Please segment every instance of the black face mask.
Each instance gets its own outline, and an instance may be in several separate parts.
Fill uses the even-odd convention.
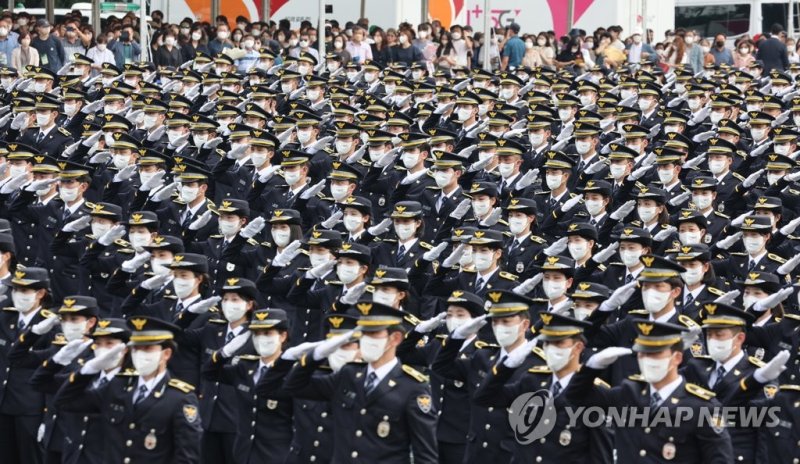
[[[716,41],[716,47],[719,48],[723,48],[725,44],[725,42],[723,41]]]
[[[127,32],[122,32],[120,37],[123,42],[128,42],[130,39],[129,33]]]

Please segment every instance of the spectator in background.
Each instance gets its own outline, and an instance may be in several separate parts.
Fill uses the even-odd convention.
[[[398,32],[398,45],[394,46],[389,49],[389,57],[391,62],[398,62],[405,63],[409,65],[416,62],[423,61],[424,58],[420,50],[412,44],[413,37],[411,29],[403,29]]]
[[[753,53],[753,44],[749,40],[739,41],[737,49],[733,54],[734,62],[733,66],[738,69],[742,69],[746,70],[755,60]]]
[[[418,27],[417,38],[413,40],[413,45],[420,50],[426,62],[433,62],[436,57],[437,48],[437,44],[432,41],[431,28],[430,24],[424,23]]]
[[[237,58],[235,62],[238,72],[244,74],[249,70],[255,66],[259,58],[259,53],[255,48],[256,39],[251,35],[245,35],[240,43],[240,47],[244,52],[244,56]]]
[[[51,35],[52,25],[45,19],[39,19],[36,24],[37,35],[32,38],[31,45],[37,50],[39,55],[40,65],[56,73],[65,63],[66,61],[65,51],[61,42],[55,36]]]
[[[366,31],[362,28],[358,26],[354,26],[353,29],[351,41],[348,42],[346,46],[346,50],[352,57],[353,61],[360,64],[367,60],[373,60],[373,55],[372,50],[369,44],[366,43],[365,39],[366,35]]]
[[[800,63],[800,56],[797,51],[796,44],[794,39],[786,38],[786,46],[788,55],[788,59],[790,64],[795,63]]]
[[[454,50],[450,33],[443,31],[440,40],[440,45],[438,49],[434,63],[438,69],[442,69],[449,70],[455,66],[456,62],[455,50]]]
[[[233,48],[233,44],[230,39],[230,29],[228,25],[224,23],[220,23],[217,28],[216,37],[208,43],[208,50],[210,55],[214,56],[226,49]]]
[[[311,54],[318,62],[320,58],[318,50],[312,47],[312,41],[308,33],[300,33],[299,39],[297,47],[291,49],[289,55],[295,57],[299,57],[301,54],[306,53]]]
[[[96,45],[87,51],[87,57],[93,60],[92,68],[93,72],[102,69],[102,64],[105,63],[115,64],[115,58],[113,52],[110,51],[107,46],[107,37],[102,34],[97,38]]]
[[[611,41],[610,46],[614,47],[620,50],[624,51],[626,47],[624,43],[621,39],[621,35],[623,30],[621,26],[613,25],[615,26],[610,26],[607,30],[611,37]]]
[[[573,37],[556,57],[556,65],[559,69],[574,65],[580,58],[582,61],[582,54],[580,48],[580,39],[577,37]],[[611,47],[610,43],[608,47]]]
[[[668,67],[673,68],[689,63],[689,54],[685,40],[680,36],[676,36],[665,51],[665,63]],[[686,40],[693,40],[693,34],[691,33],[686,33]],[[700,50],[699,46],[693,45],[699,50]],[[702,63],[698,68],[702,70]]]
[[[708,39],[703,39],[700,43],[701,50],[703,51],[703,67],[710,66],[715,66],[715,58],[711,52],[712,48],[711,43]]]
[[[469,62],[468,53],[470,50],[468,45],[463,35],[463,30],[460,25],[455,25],[450,28],[451,39],[456,55],[456,65],[460,67],[469,67]]]
[[[5,17],[0,20],[0,64],[6,65],[10,65],[12,56],[12,51],[18,47],[18,34],[11,31],[12,22],[10,17]]]
[[[134,32],[132,26],[129,25],[123,28],[117,40],[109,41],[108,47],[114,54],[116,65],[118,68],[122,69],[125,64],[132,63],[140,60],[141,53],[141,49],[138,43],[133,40],[134,36]]]
[[[200,52],[208,54],[209,52],[205,30],[199,23],[195,23],[191,28],[187,41],[181,45],[181,50],[184,62],[194,59],[197,53]]]
[[[156,66],[161,67],[171,67],[178,68],[183,62],[181,52],[177,46],[176,36],[170,31],[163,37],[163,43],[155,52],[153,61]]]
[[[26,27],[20,29],[18,37],[19,42],[19,46],[13,50],[11,57],[11,66],[17,69],[24,69],[27,65],[36,66],[40,66],[40,60],[37,48],[31,47],[32,38]]]
[[[549,37],[545,32],[540,32],[536,38],[535,48],[538,52],[542,61],[543,66],[555,67],[555,50]]]
[[[655,51],[650,44],[644,42],[643,39],[641,30],[634,30],[633,34],[631,38],[631,42],[627,49],[628,58],[628,62],[637,64],[655,54]]]
[[[82,54],[86,54],[86,49],[80,36],[79,28],[76,21],[70,21],[65,24],[64,36],[61,40],[61,43],[68,61],[70,61],[72,56],[77,53]]]
[[[698,40],[697,35],[692,31],[686,31],[684,36],[681,42],[681,46],[684,50],[684,55],[688,55],[684,64],[688,63],[691,67],[694,74],[698,73],[703,70],[703,63],[704,53]],[[676,35],[672,43],[674,45],[676,39],[681,36]],[[667,56],[671,53],[667,48]],[[674,65],[677,63],[671,63]]]
[[[525,53],[522,59],[521,65],[525,67],[537,67],[542,65],[541,57],[539,51],[535,47],[534,40],[536,39],[532,36],[525,37]]]
[[[768,73],[774,69],[783,71],[789,67],[789,63],[786,45],[778,37],[783,30],[782,26],[778,24],[774,24],[771,28],[770,33],[770,37],[760,42],[758,47],[758,51],[756,55],[756,59],[762,61],[764,73]]]
[[[734,64],[733,54],[726,46],[726,38],[724,34],[716,34],[713,46],[710,51],[710,52],[714,59],[714,63],[718,66],[724,64],[731,66],[735,65]]]
[[[346,50],[345,45],[347,42],[347,37],[343,34],[337,34],[333,39],[332,44],[332,48],[331,52],[335,54],[341,58],[341,63],[349,63],[352,58],[349,52]]]
[[[518,68],[521,64],[526,51],[525,44],[518,36],[520,29],[519,23],[511,23],[506,29],[506,39],[502,49],[500,70],[514,69]]]

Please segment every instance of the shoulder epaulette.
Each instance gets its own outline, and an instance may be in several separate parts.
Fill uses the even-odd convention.
[[[636,374],[628,376],[628,379],[633,381],[640,382],[646,382],[644,378],[641,374]]]
[[[478,340],[474,342],[475,347],[478,349],[495,348],[499,348],[499,346],[495,344],[490,343]]]
[[[594,385],[603,388],[608,389],[612,388],[611,387],[608,383],[601,379],[597,377],[594,380]]]
[[[545,239],[543,238],[532,234],[530,237],[530,240],[537,243],[544,244],[542,243],[547,243]]]
[[[224,238],[222,234],[212,234],[214,235],[210,235],[209,238],[221,239]]]
[[[499,274],[500,277],[505,279],[508,280],[514,281],[518,280],[518,276],[504,271],[500,271]]]
[[[272,247],[272,243],[265,241],[266,242],[261,242],[260,245],[266,247],[270,248]]]
[[[537,346],[536,346],[532,349],[532,353],[543,359],[546,359],[546,356],[544,351],[541,347]]]
[[[715,210],[714,213],[715,215],[726,219],[730,219],[730,216],[724,214],[720,212]]]
[[[624,266],[624,263],[620,262],[611,262],[607,264],[610,266]]]
[[[408,365],[404,364],[403,363],[402,368],[403,372],[410,376],[419,382],[426,382],[430,379],[425,375]]]
[[[700,398],[705,400],[709,400],[715,397],[716,395],[715,393],[697,385],[692,383],[686,383],[685,387],[686,391]]]
[[[707,287],[707,289],[709,292],[710,293],[717,296],[721,296],[724,295],[725,292],[721,290],[714,287],[710,287],[711,286]]]
[[[130,243],[129,242],[125,240],[120,238],[121,239],[116,239],[113,243],[122,247],[129,247],[130,245]]]
[[[257,361],[261,358],[257,355],[247,354],[242,354],[244,355],[239,355],[235,357],[238,361],[244,360],[247,361]]]
[[[226,324],[229,322],[223,319],[210,319],[206,322],[210,323],[219,324]]]
[[[786,260],[780,256],[776,255],[777,254],[768,253],[768,258],[772,260],[782,264],[786,263]]]
[[[121,370],[114,376],[125,376],[130,377],[137,376],[139,375],[137,371],[133,368],[126,368],[125,370]]]
[[[780,390],[787,390],[796,391],[800,391],[800,385],[788,384],[784,385],[780,385]]]
[[[247,243],[254,246],[258,246],[259,244],[260,243],[256,240],[252,238],[248,238],[250,239],[247,239]]]
[[[744,181],[745,179],[745,177],[733,171],[732,176],[741,181]]]
[[[178,379],[169,379],[168,385],[181,391],[184,393],[189,393],[194,391],[195,387],[188,383]]]
[[[698,327],[700,326],[691,318],[684,314],[679,314],[678,317],[679,322],[680,322],[687,327],[691,328]]]
[[[605,271],[607,269],[605,265],[601,263],[597,265],[597,269],[602,270],[600,271]]]
[[[763,367],[765,364],[762,360],[753,356],[749,356],[748,359],[750,363],[758,367]]]
[[[52,345],[61,346],[65,345],[68,343],[65,337],[62,333],[57,333],[51,343]]]
[[[535,366],[530,368],[527,372],[535,374],[548,374],[553,372],[545,365],[540,365],[542,366]]]
[[[42,317],[47,318],[56,317],[56,314],[49,310],[45,309],[41,309],[39,313]]]
[[[646,310],[642,309],[638,310],[632,310],[628,311],[628,314],[643,315],[647,315],[649,314]]]
[[[425,242],[420,241],[419,243],[420,247],[426,249],[426,250],[430,250],[434,248],[433,245],[430,244]]]
[[[58,130],[60,133],[68,137],[69,137],[72,135],[68,130],[63,127],[59,127]]]

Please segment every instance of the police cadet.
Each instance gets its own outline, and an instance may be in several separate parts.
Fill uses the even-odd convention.
[[[313,376],[319,364],[340,347],[351,341],[352,331],[331,338],[315,346],[302,356],[285,381],[284,388],[296,397],[330,401],[334,421],[333,450],[334,462],[408,462],[410,452],[415,463],[438,463],[435,429],[437,413],[432,401],[430,385],[427,377],[409,366],[400,363],[396,356],[396,349],[404,339],[403,312],[386,306],[362,300],[355,305],[359,315],[358,326],[363,334],[359,340],[360,355],[367,364],[347,364],[339,372],[324,376]]]
[[[131,359],[137,375],[117,375],[103,385],[95,387],[96,374],[119,365],[119,355],[127,348],[122,344],[118,344],[87,362],[64,383],[56,396],[55,402],[59,410],[80,413],[100,412],[106,422],[106,435],[105,462],[138,462],[171,463],[176,462],[199,463],[202,428],[197,399],[192,385],[173,377],[167,369],[167,363],[176,349],[174,334],[181,329],[169,323],[152,317],[134,317],[127,320],[131,330],[130,343]]]

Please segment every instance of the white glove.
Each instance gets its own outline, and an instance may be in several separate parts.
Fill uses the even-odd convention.
[[[199,230],[208,224],[211,220],[213,216],[213,212],[207,209],[202,215],[195,219],[189,224],[188,229],[195,231]]]
[[[107,231],[97,239],[99,244],[104,246],[108,246],[112,244],[116,240],[123,237],[126,233],[125,226],[118,224]]]
[[[400,181],[401,185],[409,185],[417,180],[427,174],[427,170],[423,169],[415,173],[409,173]]]
[[[481,226],[488,227],[494,226],[500,219],[502,216],[502,207],[495,207],[491,212],[486,218],[479,223]]]
[[[368,228],[368,233],[374,237],[377,237],[385,233],[389,230],[393,223],[392,219],[386,218],[376,225]]]
[[[789,259],[785,263],[778,267],[777,273],[784,276],[792,273],[797,266],[800,262],[800,254],[796,254],[796,255]]]
[[[324,263],[318,265],[314,267],[307,271],[307,278],[321,279],[335,268],[337,263],[336,260],[331,260]]]
[[[455,102],[451,102],[444,105],[438,106],[437,104],[437,108],[434,110],[433,114],[443,114],[450,110],[455,106]]]
[[[148,262],[152,254],[146,251],[145,251],[130,259],[125,261],[121,264],[121,269],[125,272],[129,273],[133,273],[143,265]]]
[[[749,188],[753,186],[764,172],[764,169],[758,169],[760,170],[754,172],[746,177],[744,181],[742,182],[742,186],[745,188]]]
[[[165,171],[157,171],[153,177],[149,179],[140,186],[140,191],[150,191],[157,187],[161,185],[163,179],[166,173]],[[170,196],[174,190],[177,189],[177,184],[174,184],[174,189],[170,192]]]
[[[514,369],[522,365],[537,345],[538,341],[538,337],[528,341],[518,349],[516,349],[507,355],[503,363],[506,367]]]
[[[733,290],[725,293],[714,300],[715,303],[726,304],[730,305],[734,303],[741,293],[739,290]]]
[[[350,288],[344,296],[339,299],[343,304],[352,305],[357,303],[366,290],[367,285],[365,281]]]
[[[345,164],[354,164],[363,159],[367,149],[367,145],[363,145],[362,147],[357,150],[345,160]]]
[[[572,209],[583,200],[583,196],[584,195],[580,194],[575,196],[564,202],[560,208],[562,212],[566,213]]]
[[[699,339],[702,334],[702,328],[699,326],[689,327],[689,330],[681,335],[681,338],[684,350],[690,349],[693,344]]]
[[[543,250],[543,253],[548,256],[556,256],[563,252],[567,247],[568,237],[562,237],[553,243]]]
[[[524,174],[515,184],[515,190],[519,191],[523,190],[532,184],[539,176],[539,169],[532,169]]]
[[[780,228],[780,233],[785,236],[791,235],[797,228],[800,224],[800,217],[794,219],[788,223],[784,226]]]
[[[85,114],[92,114],[96,112],[101,108],[103,107],[104,103],[102,100],[98,100],[87,104],[83,107],[82,106],[81,112]]]
[[[675,227],[670,225],[665,228],[657,233],[653,238],[654,241],[664,241],[674,233],[678,230]]]
[[[92,217],[88,215],[79,218],[75,220],[71,221],[63,226],[62,230],[65,232],[76,232],[84,229],[90,226],[92,219]]]
[[[430,319],[419,322],[414,328],[415,332],[423,334],[429,333],[439,327],[443,324],[447,314],[446,312],[442,312]]]
[[[83,141],[80,143],[84,146],[89,147],[95,146],[93,145],[103,136],[103,132],[102,130],[98,130],[93,133],[87,138]],[[106,147],[107,149],[110,147]]]
[[[631,181],[636,181],[643,177],[651,168],[651,166],[647,165],[642,165],[642,166],[633,171],[629,176],[628,176]]]
[[[342,211],[338,211],[333,213],[330,217],[320,223],[321,227],[326,229],[330,229],[337,225],[338,223],[342,222],[343,213]]]
[[[677,206],[683,203],[688,200],[691,196],[691,192],[686,191],[676,196],[669,200],[669,204],[672,206]]]
[[[603,369],[613,364],[619,358],[623,356],[629,355],[633,352],[630,348],[618,347],[608,347],[590,357],[586,364],[587,367],[595,369]]]
[[[751,151],[749,155],[752,157],[757,157],[763,154],[764,153],[772,146],[773,142],[769,142],[765,143],[761,146]]]
[[[293,347],[291,347],[284,351],[281,355],[281,359],[289,361],[297,361],[303,357],[306,354],[311,351],[323,341],[318,341],[316,342],[305,342]]]
[[[108,151],[100,151],[91,156],[89,160],[89,164],[104,164],[108,162],[111,158],[111,153]]]
[[[0,188],[0,193],[5,194],[9,194],[15,191],[20,187],[25,184],[28,180],[28,173],[22,173],[12,178],[5,183]]]
[[[236,336],[221,349],[220,353],[223,357],[228,358],[232,357],[236,353],[245,345],[250,338],[251,332],[248,330]]]
[[[606,166],[605,162],[603,160],[599,160],[594,162],[584,169],[584,173],[590,175],[595,174],[603,170]]]
[[[765,298],[757,301],[752,306],[753,310],[757,312],[763,312],[775,307],[787,299],[795,291],[790,287],[788,288],[784,288],[773,294],[772,294]]]
[[[55,183],[58,182],[58,179],[43,179],[41,180],[36,180],[32,181],[29,185],[25,187],[25,191],[32,191],[34,192],[41,189],[48,188]],[[11,182],[15,179],[11,179],[13,180],[8,182]]]
[[[471,200],[467,199],[462,199],[459,203],[453,210],[450,214],[450,218],[451,217],[457,220],[461,220],[466,214],[469,210],[471,206]]]
[[[324,189],[326,181],[327,180],[323,179],[316,184],[306,189],[300,194],[300,199],[307,200],[315,196]]]
[[[702,132],[695,135],[692,139],[692,141],[696,143],[700,143],[704,142],[715,136],[716,131],[714,130],[710,130],[708,131]]]
[[[249,144],[242,144],[231,150],[225,156],[230,159],[239,160],[243,158],[246,154],[246,153],[249,148]]]
[[[140,285],[143,288],[147,290],[155,290],[161,288],[172,276],[169,274],[161,274],[149,278],[143,281]]]
[[[466,339],[478,333],[481,328],[489,322],[485,319],[489,316],[485,314],[472,319],[470,322],[469,322],[459,327],[451,333],[451,338],[456,339]]]
[[[527,279],[512,289],[512,292],[519,295],[526,295],[530,293],[543,279],[543,273],[538,273],[532,277]]]
[[[171,142],[168,143],[168,148],[175,149],[182,146],[185,142],[187,142],[191,134],[189,133],[185,133],[187,134],[182,135],[175,140]]]
[[[215,148],[223,142],[223,139],[220,137],[215,137],[205,142],[200,148],[207,149],[213,149]]]
[[[86,375],[93,375],[103,371],[109,370],[117,367],[119,360],[119,356],[126,348],[126,344],[117,344],[106,352],[86,362],[81,369],[79,373]]]
[[[459,262],[465,251],[466,245],[464,244],[459,244],[455,249],[442,263],[442,266],[446,268],[452,268],[459,264]]]
[[[610,311],[614,311],[627,302],[636,291],[638,287],[638,282],[634,281],[620,287],[619,287],[605,300],[601,304],[598,309],[605,312]]]
[[[153,132],[148,135],[147,140],[147,141],[152,142],[156,142],[160,140],[164,135],[165,134],[167,129],[166,126],[162,125],[154,130]]]
[[[436,260],[447,247],[447,243],[441,243],[436,246],[423,254],[423,260],[431,262]]]
[[[322,149],[328,145],[328,144],[335,138],[331,136],[327,136],[320,139],[313,144],[310,148],[314,150],[318,150]]]
[[[54,328],[59,325],[60,321],[58,317],[53,316],[46,318],[39,322],[35,324],[31,327],[31,332],[37,335],[43,335],[48,333]]]
[[[610,218],[616,221],[621,221],[631,213],[636,207],[636,199],[627,201],[610,214]]]
[[[81,338],[69,342],[53,355],[52,361],[61,366],[67,366],[94,342],[91,340],[84,340]]]
[[[124,117],[127,120],[131,123],[135,125],[136,125],[137,121],[138,118],[144,113],[143,110],[134,110],[126,113]]]
[[[174,182],[157,191],[150,196],[150,199],[155,202],[159,202],[164,201],[172,197],[173,194],[178,190],[179,186],[179,182]],[[150,183],[148,180],[148,184]]]
[[[239,233],[243,238],[248,239],[252,238],[262,231],[265,226],[266,222],[264,218],[259,216],[255,218],[247,224],[241,229]]]
[[[790,358],[790,354],[788,350],[782,350],[763,366],[756,369],[753,374],[753,378],[758,382],[763,384],[768,383],[779,378],[779,377],[786,368],[786,364]]]
[[[736,227],[740,227],[743,223],[745,218],[754,214],[754,210],[750,210],[738,216],[731,221],[731,226]]]
[[[796,171],[785,175],[784,178],[787,182],[794,182],[800,179],[800,171]],[[789,156],[790,158],[795,159],[798,154],[800,154],[800,151],[797,151]]]
[[[80,140],[76,142],[66,146],[66,147],[61,153],[61,157],[65,158],[69,158],[77,149],[81,144],[82,143]],[[2,126],[2,120],[0,120],[0,126]]]
[[[391,150],[385,154],[378,160],[373,163],[373,167],[377,169],[382,169],[390,164],[396,160],[397,156],[401,149],[400,147]]]
[[[274,175],[280,168],[280,166],[271,165],[267,168],[263,172],[259,174],[258,182],[263,183],[267,183]]]
[[[483,169],[487,166],[493,161],[493,157],[488,157],[484,159],[477,161],[473,163],[468,167],[467,172],[475,172],[479,171]]]
[[[349,343],[355,332],[355,330],[351,330],[323,341],[313,348],[313,357],[315,361],[320,361],[325,359],[343,345]]]
[[[13,119],[11,123],[10,128],[14,130],[21,130],[26,128],[29,117],[28,113],[18,113]]]
[[[294,241],[285,247],[283,251],[277,253],[272,262],[272,266],[284,267],[290,264],[295,257],[301,253],[301,241]]]
[[[476,150],[479,147],[476,145],[472,145],[460,150],[457,154],[457,156],[462,159],[466,159],[470,156],[472,152]]]
[[[207,97],[218,91],[220,89],[220,85],[218,84],[212,84],[203,90],[202,95]]]
[[[222,298],[218,296],[214,296],[209,298],[201,300],[188,306],[187,311],[194,314],[204,314],[208,312],[212,307],[222,300]]]
[[[113,178],[113,182],[121,182],[129,179],[134,176],[137,171],[137,165],[131,164],[118,171]]]
[[[619,246],[619,242],[614,242],[604,249],[596,253],[592,256],[592,260],[596,263],[601,264],[608,260],[615,253]]]
[[[202,105],[199,109],[199,113],[204,113],[209,111],[213,109],[216,103],[215,101],[208,101],[208,102]],[[222,128],[223,132],[227,131],[227,128]]]
[[[716,244],[717,249],[725,250],[729,249],[731,246],[741,239],[742,232],[738,232],[734,234],[726,237],[720,240]]]
[[[688,123],[689,126],[694,126],[706,119],[710,114],[711,108],[707,106],[697,112]]]

